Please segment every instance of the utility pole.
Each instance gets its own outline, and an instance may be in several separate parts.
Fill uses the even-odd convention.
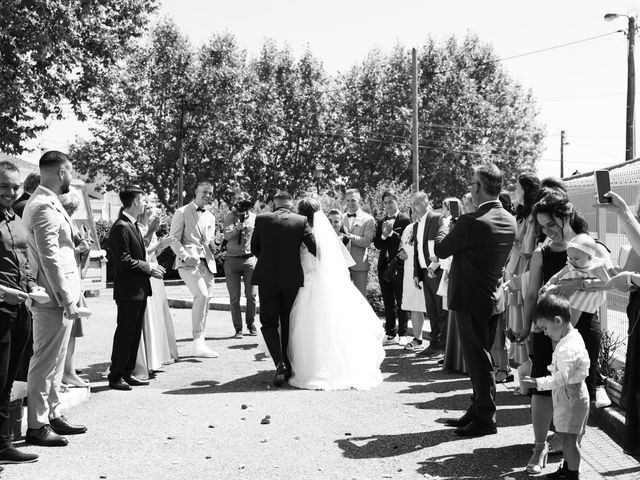
[[[419,191],[419,159],[418,136],[418,77],[417,54],[416,48],[412,48],[412,114],[412,143],[413,165],[413,183],[415,192]]]
[[[630,15],[628,18],[628,68],[627,101],[626,130],[626,141],[625,160],[632,160],[635,156],[635,138],[634,134],[635,126],[634,116],[635,98],[635,76],[634,49],[636,25],[636,18]]]
[[[184,148],[183,144],[184,132],[184,119],[185,115],[184,102],[183,100],[180,116],[180,123],[178,131],[178,169],[177,202],[177,208],[183,207],[184,197],[183,199],[184,184]]]
[[[611,21],[619,17],[628,17],[628,31],[626,32],[628,40],[628,60],[627,83],[626,121],[625,130],[625,161],[632,160],[635,156],[635,138],[634,134],[635,126],[634,116],[635,102],[635,75],[634,50],[636,27],[636,18],[632,15],[608,13],[603,17],[607,21]]]
[[[570,143],[566,141],[566,133],[563,129],[561,132],[560,139],[560,178],[564,178],[564,146],[569,144]]]

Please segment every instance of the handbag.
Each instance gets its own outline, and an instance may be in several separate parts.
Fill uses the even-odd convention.
[[[402,277],[403,271],[402,269],[403,261],[396,255],[389,263],[382,275],[382,279],[390,283],[397,283],[402,281]]]

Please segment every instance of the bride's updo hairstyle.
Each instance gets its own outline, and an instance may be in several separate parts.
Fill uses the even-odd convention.
[[[298,207],[298,213],[306,217],[309,223],[309,225],[313,226],[313,218],[315,213],[321,209],[321,203],[317,199],[310,197],[305,197],[299,202]]]

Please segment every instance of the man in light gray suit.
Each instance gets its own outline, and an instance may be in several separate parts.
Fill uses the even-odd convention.
[[[366,291],[368,274],[370,267],[368,248],[373,241],[375,234],[376,225],[373,217],[363,211],[360,207],[360,202],[361,198],[360,193],[357,189],[347,189],[346,196],[347,211],[343,216],[343,226],[347,233],[343,236],[348,239],[347,248],[356,264],[349,268],[351,279],[354,284],[362,294],[366,297]]]
[[[60,389],[69,337],[74,319],[80,316],[78,305],[81,294],[80,278],[75,257],[75,237],[79,239],[72,221],[60,203],[58,195],[68,192],[72,177],[72,165],[67,155],[56,151],[49,151],[42,156],[39,163],[42,184],[33,192],[25,207],[23,219],[28,231],[28,252],[30,267],[38,285],[43,286],[49,297],[49,302],[32,304],[34,352],[30,362],[28,377],[28,427],[25,441],[42,446],[67,446],[67,439],[61,435],[79,434],[86,432],[86,427],[69,423],[62,414],[58,393]]]

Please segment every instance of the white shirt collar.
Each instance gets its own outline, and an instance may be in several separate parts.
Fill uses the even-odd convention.
[[[419,222],[424,223],[426,220],[427,216],[429,212],[428,210],[421,218],[420,216]]]
[[[54,192],[46,187],[42,185],[39,185],[40,188],[52,195],[57,199],[58,197],[58,195]]]
[[[130,219],[133,224],[135,225],[137,221],[137,219],[125,211],[123,209],[123,215],[124,215],[129,219]]]
[[[490,203],[492,203],[500,200],[496,199],[495,200],[491,200],[484,202],[477,207],[479,209],[484,205]]]

